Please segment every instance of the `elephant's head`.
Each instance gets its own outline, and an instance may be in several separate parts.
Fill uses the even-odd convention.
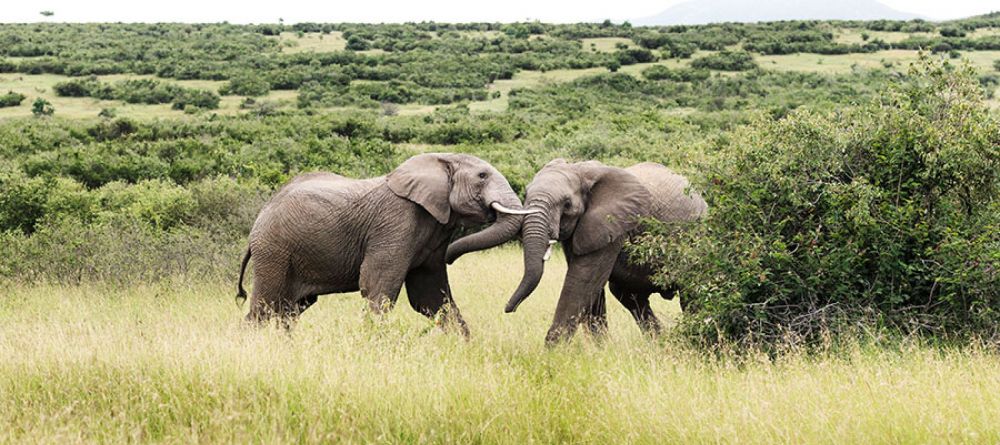
[[[489,228],[462,239],[459,248],[465,252],[487,248],[503,243],[517,235],[522,217],[521,202],[503,175],[488,163],[474,156],[462,154],[428,153],[411,157],[387,176],[388,184],[393,193],[418,204],[441,224],[480,224],[496,220]]]
[[[577,256],[586,255],[603,248],[620,239],[637,226],[639,217],[647,213],[650,200],[649,192],[634,175],[620,168],[609,167],[595,161],[571,163],[558,159],[551,162],[538,172],[527,188],[525,207],[528,211],[538,211],[525,217],[522,226],[525,272],[520,284],[505,308],[505,312],[513,312],[522,301],[534,291],[540,281],[551,244],[559,240]]]

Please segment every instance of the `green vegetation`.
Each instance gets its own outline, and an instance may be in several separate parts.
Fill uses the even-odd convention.
[[[1000,192],[1000,123],[985,106],[974,74],[937,64],[911,69],[909,82],[894,85],[870,105],[833,113],[796,112],[782,120],[759,120],[734,137],[724,152],[701,168],[706,174],[702,188],[712,210],[705,226],[679,236],[667,227],[638,250],[641,256],[663,266],[659,280],[682,285],[694,308],[685,328],[708,340],[731,340],[773,344],[790,338],[814,342],[821,336],[857,328],[859,323],[909,334],[945,337],[977,336],[991,340],[1000,338],[1000,211],[995,198]]]
[[[844,347],[817,354],[790,351],[774,361],[765,356],[709,358],[684,346],[645,340],[621,305],[609,304],[610,332],[604,345],[580,336],[571,344],[547,351],[540,340],[548,326],[566,265],[559,254],[554,257],[536,295],[515,315],[501,316],[502,303],[519,278],[508,266],[521,260],[518,248],[504,248],[462,258],[450,270],[458,304],[474,332],[469,342],[445,334],[407,307],[405,294],[385,320],[376,323],[363,315],[364,302],[357,294],[325,297],[305,314],[291,337],[277,331],[249,332],[240,325],[241,310],[232,303],[232,280],[112,285],[4,287],[0,309],[0,442],[50,441],[191,443],[242,442],[542,443],[577,442],[689,443],[738,441],[749,443],[802,443],[991,442],[999,439],[1000,362],[987,351],[938,350],[913,344],[894,348]],[[655,311],[677,317],[677,306],[656,298]]]
[[[0,24],[0,128],[0,394],[0,441],[275,442],[691,442],[740,440],[748,442],[996,442],[999,299],[998,125],[999,14],[949,22],[793,22],[644,28],[610,23],[554,25],[541,23],[401,24]],[[541,347],[565,266],[557,254],[530,310],[501,318],[500,307],[520,277],[507,271],[520,260],[515,246],[465,257],[449,270],[459,304],[474,333],[469,343],[438,333],[424,318],[400,307],[382,322],[366,318],[357,297],[323,297],[290,338],[276,332],[244,332],[231,296],[252,218],[272,191],[296,174],[323,169],[358,178],[382,175],[413,154],[432,151],[469,152],[494,164],[519,192],[551,158],[596,159],[616,166],[657,161],[689,176],[713,209],[704,223],[680,233],[663,226],[633,248],[637,258],[658,266],[658,279],[682,284],[680,299],[693,302],[691,314],[679,315],[676,301],[655,300],[675,328],[666,340],[643,339],[621,306],[610,301],[611,331],[603,344],[584,336],[550,352]]]
[[[5,107],[12,107],[19,106],[26,97],[25,95],[11,91],[7,91],[9,92],[0,97],[0,108]]]
[[[743,51],[738,51],[734,52],[728,51],[721,51],[721,52],[698,58],[692,61],[691,66],[697,69],[709,69],[725,71],[744,71],[756,68],[757,65],[750,53]]]
[[[171,103],[174,109],[183,109],[189,105],[207,109],[213,109],[218,107],[220,100],[219,96],[209,91],[186,88],[152,79],[132,79],[124,80],[111,84],[99,81],[95,75],[90,77],[71,80],[54,84],[53,89],[58,96],[71,97],[90,97],[107,100],[120,100],[127,103],[158,104]]]
[[[54,107],[46,100],[42,98],[37,98],[32,105],[32,114],[37,117],[50,116],[54,114]]]

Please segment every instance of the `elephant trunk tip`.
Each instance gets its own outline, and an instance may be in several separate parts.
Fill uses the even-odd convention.
[[[512,313],[516,311],[518,306],[519,306],[520,302],[509,302],[506,306],[504,310],[505,313]]]

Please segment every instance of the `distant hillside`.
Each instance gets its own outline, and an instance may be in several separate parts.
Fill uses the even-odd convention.
[[[754,1],[738,0],[690,0],[671,7],[658,14],[633,21],[637,25],[648,25],[700,24],[724,22],[756,22],[811,19],[818,20],[875,20],[879,19],[908,20],[921,17],[916,15],[895,10],[875,0],[758,0]]]

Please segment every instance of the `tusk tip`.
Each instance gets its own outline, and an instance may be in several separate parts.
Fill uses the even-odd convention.
[[[494,202],[489,206],[498,212],[502,213],[518,215],[527,215],[537,213],[539,213],[543,210],[537,209],[514,209],[504,206],[498,202]]]

